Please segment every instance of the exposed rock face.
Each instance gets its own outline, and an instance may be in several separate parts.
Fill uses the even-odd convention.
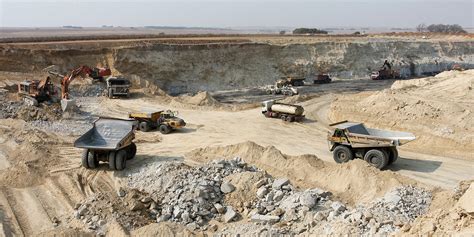
[[[385,59],[389,60],[402,76],[417,75],[442,71],[456,63],[466,68],[474,68],[474,42],[470,41],[459,42],[376,39],[365,39],[361,40],[322,42],[302,44],[275,45],[263,43],[235,43],[175,45],[152,44],[144,46],[102,46],[106,48],[81,48],[73,50],[65,50],[58,46],[52,49],[34,50],[27,48],[0,48],[0,71],[24,71],[39,70],[50,65],[58,65],[63,71],[76,67],[81,64],[111,67],[114,74],[121,74],[133,80],[135,85],[146,86],[157,86],[172,94],[187,92],[209,91],[231,89],[271,84],[282,76],[310,76],[322,72],[328,72],[337,77],[342,78],[368,77],[371,71],[380,67]]]

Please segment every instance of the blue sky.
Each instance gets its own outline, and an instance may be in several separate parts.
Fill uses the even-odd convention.
[[[436,1],[430,0],[404,0],[400,1],[356,0],[351,0],[275,1],[264,0],[246,1],[219,0],[211,1],[188,0],[170,1],[129,1],[91,0],[87,1],[73,0],[60,0],[56,1],[48,0],[0,0],[0,27],[41,27],[71,25],[84,26],[99,26],[103,25],[126,26],[142,26],[149,25],[172,26],[207,27],[271,27],[275,26],[292,27],[341,27],[350,26],[373,27],[414,27],[420,23],[431,23],[459,24],[465,27],[474,27],[473,12],[473,0]]]

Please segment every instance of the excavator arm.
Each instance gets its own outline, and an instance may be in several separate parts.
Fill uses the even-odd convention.
[[[95,79],[102,79],[103,77],[111,75],[111,70],[107,68],[91,68],[87,66],[81,66],[74,69],[65,75],[59,73],[51,70],[47,70],[49,74],[61,78],[61,106],[64,112],[75,106],[75,101],[69,98],[69,86],[72,81],[79,77],[84,78],[87,76],[89,76]]]
[[[92,69],[87,66],[82,66],[73,70],[68,74],[64,76],[61,82],[62,95],[61,96],[62,99],[69,99],[69,84],[79,76],[83,78],[92,73]]]

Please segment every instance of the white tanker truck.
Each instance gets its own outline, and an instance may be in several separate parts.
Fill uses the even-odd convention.
[[[303,115],[304,111],[303,107],[298,105],[295,105],[279,103],[277,101],[273,100],[267,100],[269,101],[264,101],[262,104],[262,113],[265,117],[270,118],[279,118],[283,120],[283,121],[292,122],[296,121],[298,122],[303,120],[305,116]]]

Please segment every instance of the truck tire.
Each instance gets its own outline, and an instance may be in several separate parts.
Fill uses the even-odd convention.
[[[294,121],[294,117],[292,116],[287,116],[286,119],[287,122],[293,122]]]
[[[167,134],[171,132],[171,128],[167,125],[163,124],[159,126],[159,131],[163,134]]]
[[[398,152],[396,148],[397,147],[390,147],[388,151],[389,156],[389,160],[388,165],[389,165],[395,162],[398,158]]]
[[[142,121],[144,122],[140,122],[139,126],[139,130],[144,132],[148,132],[150,130],[150,126],[148,122]]]
[[[115,162],[116,170],[121,170],[125,169],[126,166],[127,154],[126,150],[122,149],[118,151],[115,158]]]
[[[342,145],[338,145],[333,151],[333,158],[336,162],[337,163],[344,163],[349,161],[353,159],[354,157],[354,155],[352,151],[349,147]]]
[[[281,115],[281,117],[280,117],[282,121],[286,121],[286,116],[285,115]]]
[[[136,144],[132,142],[127,148],[127,160],[130,160],[134,158],[136,154],[137,149]]]
[[[82,154],[82,156],[81,163],[84,168],[89,169],[88,161],[88,157],[90,152],[89,153],[89,149],[85,149]]]
[[[373,166],[381,170],[382,169],[386,167],[388,165],[389,159],[388,155],[386,151],[382,149],[370,149],[364,156],[364,160],[366,161]]]
[[[118,152],[114,151],[110,151],[108,154],[108,159],[109,169],[114,170],[116,169],[116,153]]]
[[[87,162],[90,169],[94,169],[98,167],[99,163],[99,161],[95,156],[94,152],[89,152],[87,159]]]

